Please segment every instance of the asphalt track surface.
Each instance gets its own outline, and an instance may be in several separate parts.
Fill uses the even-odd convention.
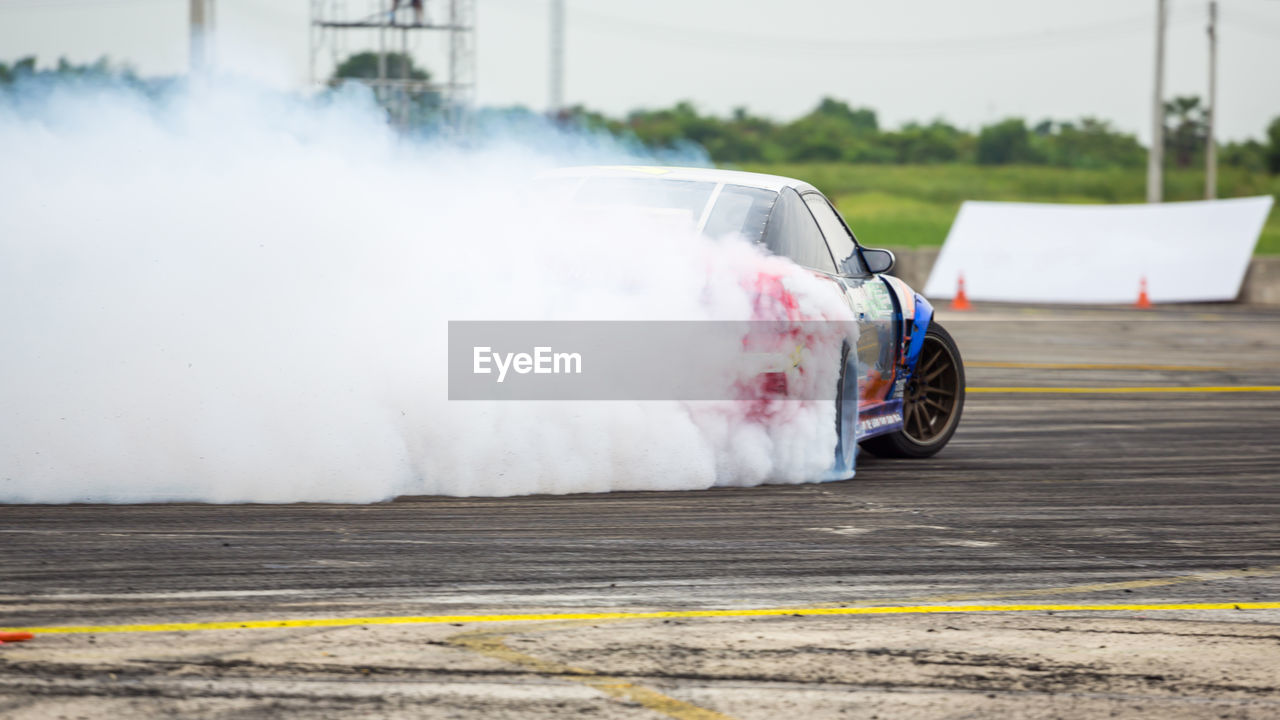
[[[0,627],[37,629],[34,641],[0,646],[0,716],[419,717],[991,717],[1278,717],[1280,709],[1280,312],[1227,305],[1150,311],[986,307],[972,313],[941,313],[965,355],[971,389],[960,430],[943,454],[921,462],[860,457],[857,477],[848,482],[696,491],[485,499],[409,498],[373,506],[74,505],[0,507]]]

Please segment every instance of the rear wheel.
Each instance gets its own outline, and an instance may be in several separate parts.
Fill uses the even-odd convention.
[[[903,406],[903,426],[900,430],[868,439],[862,443],[862,447],[878,456],[889,457],[924,458],[936,454],[949,442],[957,427],[963,410],[965,390],[965,378],[959,350],[950,334],[938,323],[931,323],[924,340],[916,370],[904,389]]]

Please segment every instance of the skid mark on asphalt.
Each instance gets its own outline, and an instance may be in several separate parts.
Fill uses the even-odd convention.
[[[926,605],[902,606],[811,607],[707,610],[571,613],[530,613],[479,615],[414,616],[390,616],[178,623],[0,628],[1,632],[30,632],[38,634],[78,634],[283,629],[307,627],[343,627],[365,625],[396,625],[474,623],[512,623],[575,620],[619,620],[807,616],[853,616],[858,615],[1078,611],[1122,612],[1127,611],[1240,610],[1263,610],[1280,609],[1280,602],[1100,604],[1092,605]]]
[[[1037,393],[1042,394],[1127,394],[1150,393],[1273,393],[1280,392],[1280,386],[1141,386],[1119,387],[1038,387],[1030,386],[1006,387],[986,386],[966,388],[966,393],[1021,394]]]
[[[1218,372],[1241,369],[1239,367],[1215,366],[1112,363],[1075,363],[1029,362],[971,361],[964,361],[965,368],[1034,369],[1055,370],[1122,370],[1176,372]]]
[[[552,633],[600,622],[621,622],[635,618],[611,618],[542,623],[532,627],[497,630],[475,630],[454,636],[448,640],[450,644],[548,676],[583,683],[615,698],[631,700],[653,710],[681,720],[695,720],[729,717],[719,713],[676,700],[651,689],[596,674],[592,671],[542,659],[512,649],[505,644],[508,637]],[[1024,590],[955,594],[920,598],[906,602],[930,601],[935,602],[960,601],[990,598],[1033,597],[1128,590],[1221,580],[1280,575],[1280,565],[1259,568],[1206,573],[1174,577],[1065,586]],[[846,535],[862,534],[871,530],[846,526],[831,528],[810,528],[811,530]]]
[[[680,700],[623,679],[514,650],[505,643],[507,635],[551,632],[597,622],[613,622],[647,619],[792,616],[830,616],[996,612],[1225,610],[1280,609],[1280,602],[1256,603],[1182,603],[1087,605],[1083,604],[1006,605],[933,605],[861,607],[818,607],[747,610],[532,614],[350,618],[329,618],[302,620],[51,627],[25,629],[39,634],[62,633],[142,632],[235,629],[323,628],[364,625],[444,623],[449,622],[494,623],[539,622],[526,629],[507,628],[464,632],[448,639],[449,644],[552,678],[580,683],[617,700],[631,702],[678,720],[732,720],[730,716]],[[1176,585],[1186,583],[1279,575],[1279,566],[1130,581],[929,597],[934,602],[1006,597],[1030,597],[1097,592]]]
[[[1037,608],[1058,609],[1065,606],[991,606],[907,605],[913,603],[962,602],[971,600],[1050,596],[1157,587],[1200,582],[1280,575],[1280,565],[1177,576],[1021,590],[994,590],[987,592],[922,596],[898,601],[900,605],[837,607],[827,605],[790,608],[574,613],[538,613],[330,618],[62,626],[34,627],[0,627],[1,632],[31,632],[42,634],[120,633],[337,627],[373,625],[530,622],[653,619],[685,619],[705,617],[745,617],[803,615],[839,615],[966,612],[1029,611]],[[1186,603],[1071,606],[1081,609],[1108,610],[1280,609],[1280,602],[1254,603]]]
[[[449,644],[532,671],[542,676],[580,683],[618,700],[634,702],[646,708],[679,720],[733,720],[730,716],[676,699],[654,690],[617,677],[602,675],[590,670],[551,660],[547,660],[512,649],[505,642],[505,631],[468,631],[449,638]],[[589,620],[540,625],[539,629],[548,631],[580,626]]]
[[[918,600],[925,602],[960,602],[983,599],[994,599],[1036,597],[1116,591],[1169,586],[1192,583],[1255,577],[1271,577],[1280,575],[1280,565],[1237,570],[1203,573],[1190,575],[1127,581],[1081,584],[1077,585],[1021,590],[995,590],[987,592],[948,594],[925,597]]]
[[[836,527],[819,527],[807,528],[808,530],[818,532],[823,532],[832,534],[849,536],[865,534],[875,531],[873,528],[862,528],[851,526],[838,526]]]

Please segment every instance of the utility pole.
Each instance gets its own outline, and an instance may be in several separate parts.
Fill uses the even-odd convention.
[[[459,84],[461,57],[466,48],[464,36],[456,31],[462,21],[460,14],[461,9],[457,0],[451,0],[449,7],[449,29],[448,42],[449,66],[449,84],[450,88],[456,88]],[[448,111],[455,128],[461,119],[457,114],[459,110],[458,104],[451,102]]]
[[[1208,104],[1206,115],[1206,142],[1205,157],[1206,161],[1205,182],[1205,198],[1211,200],[1216,198],[1217,180],[1217,166],[1215,132],[1216,100],[1216,67],[1217,43],[1216,32],[1217,4],[1216,0],[1209,0],[1209,11],[1208,35],[1209,43],[1209,71]]]
[[[209,63],[210,47],[210,38],[212,33],[213,19],[213,0],[189,0],[189,74],[196,74],[206,70]]]
[[[1163,91],[1164,42],[1167,11],[1167,0],[1157,0],[1155,79],[1154,87],[1152,137],[1150,146],[1147,179],[1147,202],[1157,203],[1162,201],[1163,179],[1164,110]]]
[[[381,103],[385,103],[387,94],[387,24],[392,22],[397,3],[393,0],[388,0],[391,8],[386,11],[385,20],[378,23],[377,82],[374,88],[375,98]]]
[[[563,109],[564,61],[564,31],[565,13],[564,0],[550,0],[550,44],[548,112],[553,116]]]

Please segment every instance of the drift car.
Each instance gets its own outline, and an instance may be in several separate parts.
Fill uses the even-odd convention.
[[[846,353],[836,396],[837,447],[835,473],[852,468],[855,443],[879,456],[921,458],[937,454],[948,442],[957,428],[964,404],[965,376],[959,350],[949,333],[933,319],[932,305],[900,279],[889,275],[896,261],[891,251],[863,247],[826,197],[806,182],[780,176],[724,170],[646,167],[567,168],[542,175],[541,181],[559,186],[557,191],[581,206],[623,198],[656,211],[678,212],[696,220],[698,232],[714,237],[735,233],[797,263],[839,287],[858,323],[857,347]]]

